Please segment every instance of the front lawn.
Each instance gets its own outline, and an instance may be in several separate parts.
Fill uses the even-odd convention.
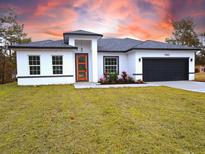
[[[0,85],[0,153],[85,153],[205,153],[205,94],[185,91],[164,87],[125,88],[119,89],[74,89],[72,85],[29,87],[18,87],[16,84]]]
[[[205,82],[205,72],[200,72],[202,73],[196,73],[195,75],[195,79],[196,81]]]

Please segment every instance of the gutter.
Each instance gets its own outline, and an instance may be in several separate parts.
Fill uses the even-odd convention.
[[[26,49],[79,49],[76,47],[38,47],[40,46],[36,47],[38,46],[34,47],[33,45],[33,47],[23,46],[9,46],[9,48],[14,49],[23,49],[21,48]]]

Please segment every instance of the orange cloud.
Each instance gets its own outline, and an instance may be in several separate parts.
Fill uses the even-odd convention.
[[[25,4],[19,4],[14,0],[9,0],[14,2],[6,4],[0,2],[0,6],[9,7],[15,7],[20,18],[20,22],[25,24],[25,30],[33,40],[54,39],[62,38],[62,32],[78,29],[85,29],[96,32],[105,34],[105,36],[115,37],[118,36],[130,36],[142,39],[153,39],[162,41],[171,34],[172,30],[171,21],[177,17],[181,17],[180,14],[191,14],[191,16],[197,18],[205,16],[205,13],[203,8],[204,0],[187,0],[184,2],[168,0],[97,0],[49,0],[39,1],[31,0],[28,2],[36,3],[35,7],[25,7]],[[176,11],[178,5],[186,6],[185,9],[190,5],[191,11],[183,10],[182,13],[181,7]],[[198,29],[202,30],[203,28],[199,27]]]

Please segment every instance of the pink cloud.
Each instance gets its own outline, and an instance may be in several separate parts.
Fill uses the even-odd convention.
[[[84,0],[46,0],[44,1],[40,1],[36,6],[31,8],[23,6],[17,3],[0,3],[1,6],[8,7],[15,7],[20,18],[20,22],[25,24],[25,31],[31,36],[33,40],[52,39],[57,39],[62,38],[62,33],[66,31],[77,29],[85,29],[96,32],[105,34],[105,36],[130,36],[144,40],[149,39],[153,39],[162,41],[171,34],[172,30],[171,22],[174,18],[172,10],[172,6],[174,2],[171,0],[137,0],[139,1],[131,0]],[[201,17],[205,16],[205,13],[203,9],[196,9],[203,5],[203,0],[188,0],[183,3],[191,7],[193,4],[194,8],[189,12],[193,17]],[[138,5],[139,2],[143,2],[143,4],[148,6],[142,6]],[[180,9],[178,12],[180,14]],[[183,12],[181,14],[185,13]]]

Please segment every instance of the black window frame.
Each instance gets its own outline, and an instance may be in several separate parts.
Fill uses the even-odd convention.
[[[63,73],[63,56],[61,55],[52,55],[52,67],[53,75],[62,75]],[[60,59],[56,58],[56,61],[55,59],[56,63],[54,63],[54,57],[60,57],[61,58],[61,62],[57,61]],[[59,69],[60,67],[60,71]]]
[[[40,63],[41,60],[40,55],[28,55],[28,60],[29,70],[29,74],[32,75],[40,75],[41,74],[41,70],[40,66],[41,62]],[[38,70],[35,70],[36,69]]]
[[[106,58],[116,58],[117,66],[116,64],[117,67],[116,72],[117,70],[116,74],[119,75],[119,56],[103,56],[103,71],[104,75],[106,72],[105,71],[106,69],[104,68],[108,65],[105,65],[105,62]],[[109,66],[111,66],[110,64]],[[108,73],[110,73],[109,71]],[[113,66],[114,66],[114,65],[113,64]]]

